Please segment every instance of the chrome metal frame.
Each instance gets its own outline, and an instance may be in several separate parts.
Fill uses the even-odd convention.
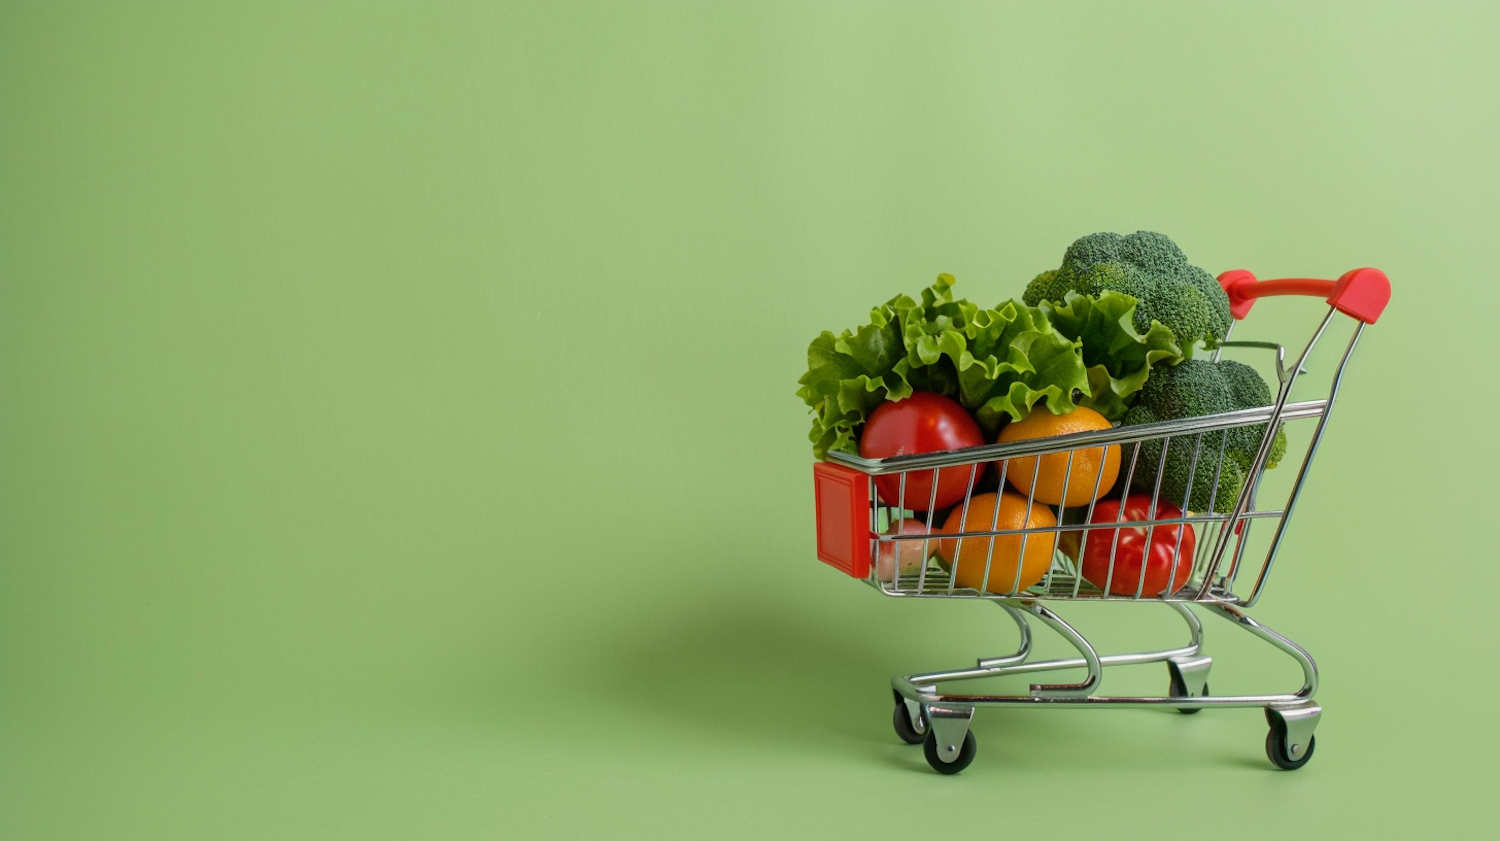
[[[871,460],[838,451],[828,458],[865,474],[870,481],[872,558],[890,555],[889,575],[883,577],[874,563],[866,583],[890,597],[986,599],[995,602],[1013,619],[1020,632],[1019,646],[1013,654],[977,660],[975,667],[899,676],[891,680],[918,733],[929,727],[940,762],[956,762],[974,709],[980,706],[1045,707],[1171,707],[1189,711],[1208,708],[1264,707],[1286,757],[1305,760],[1321,708],[1312,700],[1318,685],[1317,665],[1303,648],[1243,613],[1260,598],[1327,425],[1346,367],[1365,325],[1358,324],[1340,358],[1326,399],[1290,403],[1291,391],[1337,310],[1331,307],[1289,370],[1285,365],[1285,349],[1273,343],[1223,341],[1212,353],[1215,361],[1225,346],[1275,350],[1278,385],[1271,406],[1219,414],[937,453]],[[1007,488],[1007,469],[1017,458],[1068,454],[1061,496],[1066,500],[1076,454],[1118,446],[1131,454],[1120,475],[1126,489],[1132,485],[1142,442],[1161,441],[1162,452],[1152,492],[1152,512],[1158,512],[1167,450],[1175,443],[1194,446],[1188,485],[1213,468],[1210,499],[1217,499],[1230,431],[1264,424],[1259,446],[1232,509],[1220,513],[1182,510],[1177,515],[1142,520],[1093,522],[1101,478],[1086,506],[1058,507],[1056,526],[999,529],[998,509],[990,529],[966,529],[977,476],[989,463],[1000,463],[998,488]],[[1204,692],[1211,659],[1203,654],[1203,628],[1190,603],[1231,622],[1292,658],[1303,669],[1302,687],[1280,693],[1210,697]],[[1086,600],[1164,603],[1187,623],[1190,637],[1185,645],[1154,651],[1101,655],[1090,641],[1043,603]],[[1057,552],[1042,581],[1022,588],[1019,559],[1012,582],[989,580],[999,539],[1020,536],[1020,558],[1030,538],[1058,541],[1067,532],[1081,533],[1082,546],[1096,530],[1113,536],[1105,582],[1090,582],[1083,573],[1081,546],[1074,561]],[[1133,593],[1112,593],[1120,529],[1146,529],[1146,541],[1155,527],[1178,529],[1170,582],[1178,579],[1179,562],[1192,565],[1186,584],[1169,592],[1144,592],[1144,574]],[[1278,430],[1283,424],[1318,419],[1283,507],[1260,509],[1255,503]],[[903,573],[897,560],[902,542],[922,541],[922,557],[931,561],[941,539],[953,556],[960,556],[964,540],[987,540],[988,546],[980,588],[958,587],[954,575],[925,561],[915,573]],[[1097,694],[1105,667],[1167,662],[1184,693],[1155,696],[1104,696]],[[960,531],[904,533],[905,521],[936,508],[939,470],[969,469],[968,493],[954,507]],[[948,681],[1082,669],[1085,677],[1076,683],[1035,683],[1025,695],[943,694],[938,686]],[[1031,620],[1038,620],[1071,643],[1080,657],[1031,662]],[[1260,520],[1274,520],[1277,526],[1263,558],[1245,557],[1250,528]],[[908,478],[919,473],[932,489],[924,507],[907,503]],[[900,476],[895,504],[882,500],[876,478]],[[1197,533],[1193,554],[1182,552],[1183,536],[1190,529]],[[1254,581],[1246,594],[1235,589],[1242,572]],[[1027,492],[1025,523],[1038,503]],[[1039,470],[1032,470],[1031,489],[1034,493]],[[1064,522],[1069,509],[1080,522]]]

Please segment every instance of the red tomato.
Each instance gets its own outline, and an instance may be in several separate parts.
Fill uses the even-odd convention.
[[[956,400],[934,393],[917,391],[904,400],[885,403],[876,408],[866,423],[858,449],[863,458],[881,459],[893,456],[954,450],[984,445],[985,440],[978,425]],[[927,511],[930,501],[936,510],[950,506],[965,498],[971,478],[977,482],[989,465],[975,467],[964,466],[906,473],[904,508],[915,511]],[[889,505],[902,505],[901,473],[875,477],[879,497]],[[937,474],[937,493],[935,503],[932,496],[933,474]]]
[[[1193,566],[1195,533],[1188,523],[1111,529],[1092,529],[1080,534],[1086,535],[1081,570],[1085,579],[1103,589],[1108,581],[1110,594],[1134,596],[1138,588],[1144,598],[1177,591],[1187,582]],[[1120,500],[1112,499],[1099,502],[1088,522],[1095,524],[1177,518],[1183,516],[1180,509],[1166,501],[1158,501],[1155,515],[1151,510],[1151,496],[1144,494],[1133,494],[1126,497],[1123,518],[1120,514]],[[1110,555],[1114,553],[1114,570],[1110,576]],[[1148,529],[1150,533],[1150,545],[1146,545]],[[1141,587],[1143,564],[1145,581]]]

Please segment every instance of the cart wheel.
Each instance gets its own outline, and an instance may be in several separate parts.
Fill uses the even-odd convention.
[[[1295,770],[1304,766],[1311,758],[1314,752],[1316,741],[1315,736],[1309,736],[1306,748],[1298,759],[1292,759],[1287,753],[1285,742],[1285,731],[1283,727],[1272,726],[1269,730],[1266,742],[1266,750],[1268,757],[1272,763],[1282,770]]]
[[[1180,678],[1174,671],[1169,691],[1169,695],[1173,697],[1190,697]],[[1195,714],[1202,711],[1202,707],[1195,707],[1193,708],[1178,708],[1179,713],[1186,715]],[[1209,686],[1205,683],[1200,697],[1206,697],[1210,695]]]
[[[966,732],[963,743],[956,758],[951,762],[944,762],[939,756],[937,740],[930,728],[923,742],[924,754],[929,764],[937,771],[942,774],[951,775],[959,773],[971,764],[975,756],[977,750],[975,737],[971,731]]]
[[[893,726],[896,733],[902,740],[909,744],[919,744],[923,742],[929,728],[925,713],[919,714],[918,725],[914,728],[904,699],[897,695],[893,716]]]
[[[1207,682],[1203,679],[1201,692],[1196,695],[1189,690],[1183,672],[1184,667],[1192,668],[1194,676],[1203,676],[1208,671],[1209,658],[1201,658],[1201,661],[1190,661],[1181,664],[1168,659],[1169,683],[1168,697],[1181,698],[1206,697],[1210,694]],[[1181,714],[1192,714],[1202,711],[1200,706],[1190,708],[1177,708]]]

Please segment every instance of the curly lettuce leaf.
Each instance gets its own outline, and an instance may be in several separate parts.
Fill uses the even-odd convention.
[[[956,349],[961,349],[966,343],[966,329],[977,307],[965,300],[953,298],[951,290],[955,280],[950,274],[940,274],[932,286],[922,291],[920,303],[907,295],[898,295],[887,304],[900,320],[902,338],[906,348],[908,359],[913,367],[938,365],[944,355],[952,356]]]
[[[913,374],[932,371],[941,381],[942,393],[953,393],[950,375],[956,373],[958,401],[973,413],[987,432],[993,434],[1006,417],[1021,420],[1042,400],[1056,414],[1073,410],[1072,391],[1087,388],[1087,379],[1077,352],[1077,345],[1053,328],[1041,311],[1012,300],[985,310],[963,299],[952,299],[953,276],[944,274],[923,294],[921,303],[902,295],[891,302],[899,316]]]
[[[812,408],[814,419],[810,436],[816,457],[824,458],[829,450],[857,451],[857,431],[880,402],[903,399],[918,389],[957,397],[991,435],[1007,416],[1019,421],[1041,402],[1056,414],[1073,410],[1073,390],[1088,391],[1088,377],[1077,342],[1055,329],[1041,310],[1012,301],[988,310],[952,295],[953,277],[944,273],[916,299],[901,294],[871,312],[871,324],[836,336],[826,331],[809,346],[809,370],[800,381],[799,396]]]
[[[912,388],[896,365],[905,360],[905,350],[896,324],[881,307],[871,313],[872,323],[852,332],[845,330],[840,336],[824,330],[811,344],[808,351],[808,372],[801,379],[798,394],[813,410],[814,418],[810,439],[816,456],[821,459],[831,450],[858,451],[853,431],[865,421],[876,406],[888,399],[901,399],[911,394]]]
[[[969,346],[955,363],[960,371],[961,402],[972,410],[986,433],[994,434],[1005,419],[1022,420],[1042,401],[1056,415],[1073,411],[1073,391],[1087,389],[1086,373],[1076,342],[1057,331],[1041,311],[1010,300],[993,309],[977,311],[970,321]]]
[[[1039,307],[1060,334],[1079,343],[1088,379],[1087,396],[1078,403],[1093,409],[1112,421],[1120,420],[1144,384],[1152,366],[1160,362],[1176,364],[1186,356],[1171,329],[1154,320],[1144,335],[1134,325],[1135,298],[1118,292],[1106,290],[1094,297],[1068,291],[1061,302],[1041,301]]]

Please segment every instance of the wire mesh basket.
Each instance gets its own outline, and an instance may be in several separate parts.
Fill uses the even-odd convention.
[[[974,750],[968,722],[976,706],[1169,705],[1192,713],[1206,707],[1264,706],[1270,726],[1267,755],[1280,768],[1298,768],[1310,758],[1320,707],[1311,701],[1317,685],[1317,668],[1306,651],[1243,613],[1261,597],[1335,403],[1346,367],[1365,327],[1377,320],[1391,294],[1385,274],[1370,268],[1353,270],[1336,281],[1301,279],[1258,281],[1246,270],[1221,275],[1237,323],[1259,297],[1315,294],[1330,307],[1291,367],[1281,344],[1227,339],[1212,352],[1216,362],[1225,351],[1272,353],[1277,386],[1269,406],[943,452],[870,459],[838,451],[814,465],[819,558],[893,598],[987,599],[1000,604],[1020,628],[1021,644],[1015,654],[978,660],[976,668],[894,677],[896,731],[909,742],[923,742],[931,767],[952,774],[970,764]],[[1205,678],[1212,660],[1202,654],[1202,629],[1191,603],[1220,615],[1291,656],[1304,669],[1304,686],[1290,693],[1209,697]],[[1080,600],[1166,603],[1187,623],[1191,639],[1176,648],[1105,656],[1045,603]],[[1333,371],[1327,398],[1293,402],[1289,399],[1315,348],[1339,312],[1356,320],[1352,334]],[[944,695],[936,687],[945,681],[1078,668],[1088,672],[1080,683],[1034,684],[1026,695]],[[1097,695],[1104,666],[1167,662],[1170,691],[1160,698]],[[1080,658],[1030,662],[1030,619],[1041,620],[1075,646]]]

